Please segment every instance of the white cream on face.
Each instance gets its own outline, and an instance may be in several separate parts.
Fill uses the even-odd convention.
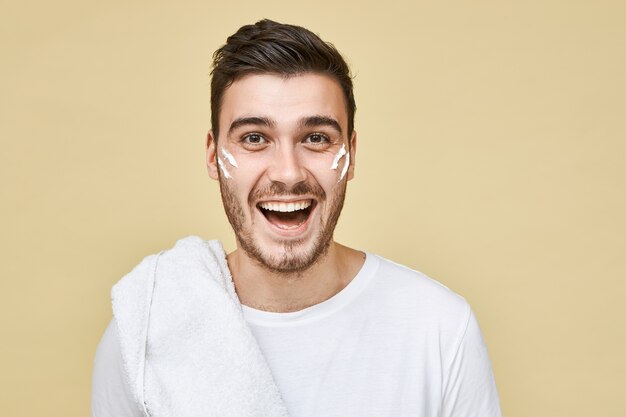
[[[345,156],[344,166],[343,167],[340,176],[339,181],[341,181],[344,177],[347,172],[349,166],[350,156],[348,152],[346,151],[345,144],[342,144],[342,146],[335,156],[331,165],[331,169],[336,170],[338,167],[339,161]]]
[[[342,146],[340,150],[338,151],[333,160],[331,167],[331,169],[336,170],[338,166],[339,161],[346,153],[345,144],[342,144]]]
[[[221,147],[220,150],[221,153],[231,166],[238,169],[238,165],[232,154],[223,147]],[[230,179],[233,177],[229,172],[222,158],[218,156],[217,160],[219,168],[220,168],[225,178]]]
[[[345,161],[340,177],[339,181],[343,180],[343,179],[346,174],[349,167],[350,159],[350,154],[348,153],[346,153],[345,157]]]
[[[217,160],[217,162],[219,167],[223,174],[224,178],[229,179],[233,178],[232,177],[225,166],[225,165],[222,159],[218,155]]]
[[[238,168],[238,165],[232,154],[227,151],[223,146],[221,149],[222,154],[230,164],[231,165],[236,168]]]

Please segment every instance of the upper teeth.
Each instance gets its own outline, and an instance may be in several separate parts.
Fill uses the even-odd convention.
[[[311,200],[303,200],[305,201],[291,202],[287,203],[279,202],[263,202],[259,204],[260,207],[266,210],[281,212],[291,212],[308,208],[311,204]]]

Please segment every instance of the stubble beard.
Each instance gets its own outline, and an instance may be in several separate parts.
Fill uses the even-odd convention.
[[[248,227],[245,223],[246,215],[241,202],[228,182],[229,180],[220,177],[219,183],[223,203],[226,214],[235,234],[238,244],[245,253],[267,271],[285,275],[296,275],[305,271],[322,259],[327,253],[333,238],[333,234],[344,204],[346,189],[346,181],[336,185],[340,187],[330,201],[329,217],[325,220],[320,216],[318,233],[313,239],[313,245],[308,249],[297,249],[304,244],[306,240],[282,240],[282,254],[268,253],[262,250],[252,231],[252,221]],[[248,204],[251,210],[257,210],[254,203],[262,198],[268,198],[283,195],[311,195],[316,197],[318,205],[315,209],[321,209],[320,204],[326,202],[327,198],[326,194],[318,184],[299,183],[289,190],[283,183],[273,182],[266,188],[254,190],[250,193]]]

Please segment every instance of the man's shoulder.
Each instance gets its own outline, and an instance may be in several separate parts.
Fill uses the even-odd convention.
[[[376,276],[373,282],[373,289],[383,301],[388,301],[402,308],[414,310],[427,311],[431,317],[442,316],[468,316],[470,308],[465,299],[440,282],[419,271],[395,262],[378,255],[370,254],[378,264]]]
[[[155,274],[157,267],[161,269],[168,269],[170,268],[179,269],[190,266],[205,265],[208,263],[222,263],[226,256],[221,242],[217,240],[205,240],[197,236],[187,236],[176,241],[175,245],[160,251],[146,256],[127,274],[120,280],[116,286],[123,284],[140,281]]]

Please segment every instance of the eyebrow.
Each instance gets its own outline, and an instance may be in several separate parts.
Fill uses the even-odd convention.
[[[340,125],[337,120],[331,117],[325,116],[321,116],[317,115],[319,116],[314,116],[303,118],[299,124],[304,127],[308,127],[327,126],[332,128],[337,131],[342,136],[342,130]]]
[[[229,136],[233,131],[242,126],[248,125],[261,126],[270,127],[268,128],[274,127],[275,124],[274,121],[268,118],[264,117],[252,116],[254,117],[243,117],[235,119],[231,124],[228,131]]]
[[[228,135],[240,127],[248,125],[257,126],[262,126],[272,128],[276,125],[273,120],[266,117],[256,116],[251,116],[249,117],[243,117],[235,119],[231,124],[228,131]],[[299,124],[303,127],[310,127],[327,126],[332,128],[342,135],[342,130],[339,122],[335,119],[328,116],[317,115],[315,116],[311,116],[301,119]]]

